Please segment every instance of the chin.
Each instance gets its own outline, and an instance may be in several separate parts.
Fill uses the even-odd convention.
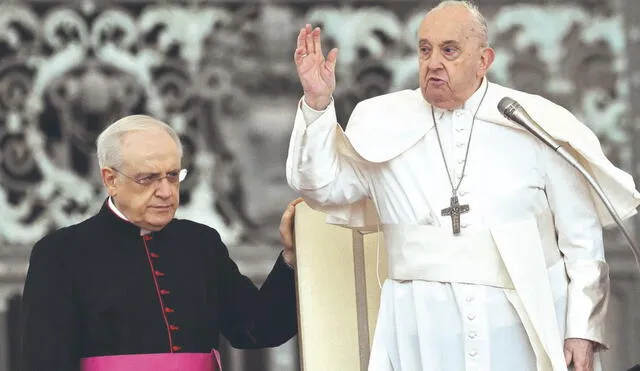
[[[446,110],[455,108],[456,104],[451,101],[451,97],[447,96],[444,96],[440,94],[427,94],[423,93],[424,99],[430,104],[438,108]]]
[[[160,230],[165,226],[170,223],[174,216],[175,210],[170,211],[159,213],[154,214],[156,215],[152,215],[147,218],[146,223],[150,226],[154,228],[154,230]]]
[[[423,93],[423,98],[430,104],[437,107],[442,108],[441,106],[443,102],[445,102],[444,98],[440,96],[434,96],[433,94],[429,94]]]
[[[146,221],[147,227],[144,229],[148,229],[155,232],[159,231],[165,227],[172,219],[172,218],[163,219],[157,218],[152,218],[154,219]]]

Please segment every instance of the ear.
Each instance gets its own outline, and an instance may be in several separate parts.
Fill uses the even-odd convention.
[[[484,77],[487,73],[488,70],[492,64],[495,58],[495,51],[490,47],[488,47],[483,50],[480,61],[480,67],[478,73],[481,75],[478,77]]]
[[[115,196],[117,193],[117,173],[111,168],[106,167],[101,169],[101,175],[103,183],[107,191],[110,196]]]

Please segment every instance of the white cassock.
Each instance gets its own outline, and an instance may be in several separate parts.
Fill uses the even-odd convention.
[[[470,205],[470,212],[461,215],[461,237],[452,237],[452,218],[440,214],[449,204],[452,192],[431,115],[431,107],[422,97],[420,90],[407,90],[362,101],[354,110],[345,133],[338,128],[333,103],[324,112],[317,112],[300,102],[287,160],[288,183],[303,196],[309,205],[329,214],[329,222],[356,227],[366,226],[363,201],[372,200],[383,228],[389,256],[389,276],[382,288],[380,309],[372,347],[369,370],[435,371],[480,370],[566,370],[562,353],[562,340],[575,337],[592,340],[606,347],[604,323],[609,294],[609,277],[603,249],[602,226],[612,222],[579,173],[551,150],[528,133],[504,119],[496,109],[497,102],[506,95],[516,98],[540,123],[553,121],[553,126],[545,128],[558,139],[569,144],[605,188],[622,218],[633,214],[640,198],[630,177],[606,160],[594,135],[565,110],[543,99],[485,81],[461,109],[434,111],[444,153],[454,184],[461,178],[468,148],[468,161],[458,194],[460,203]],[[488,84],[488,89],[477,116],[470,141],[472,119]]]

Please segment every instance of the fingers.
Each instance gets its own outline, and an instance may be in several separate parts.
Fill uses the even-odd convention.
[[[281,235],[290,235],[293,231],[293,227],[295,212],[295,206],[304,200],[301,198],[297,198],[289,203],[282,215],[280,224],[280,228],[279,228]]]
[[[292,233],[295,213],[295,206],[300,203],[304,201],[303,198],[300,197],[290,202],[285,210],[282,215],[280,225],[280,233],[283,235]]]
[[[567,366],[569,366],[572,362],[572,354],[571,350],[565,347],[564,350],[565,361]]]
[[[335,71],[335,67],[337,59],[338,50],[337,48],[333,48],[329,53],[327,57],[327,64],[329,68],[333,71]]]
[[[285,250],[292,250],[294,246],[294,224],[295,206],[304,200],[301,198],[297,198],[289,203],[287,207],[282,216],[279,228],[280,236],[282,245],[284,246]]]
[[[586,356],[584,354],[580,356],[573,356],[572,358],[573,370],[576,371],[593,371],[593,366],[592,357]]]
[[[575,371],[594,371],[592,365],[586,362],[578,362],[574,359],[573,363],[572,364],[572,370]]]
[[[314,49],[315,54],[316,53],[322,53],[321,43],[320,36],[321,32],[319,27],[316,27],[312,32],[312,37]]]
[[[285,250],[291,250],[294,244],[293,241],[293,233],[292,212],[289,207],[283,216],[283,218],[279,230],[281,242]],[[287,216],[287,212],[289,215]]]
[[[306,24],[305,27],[301,28],[297,37],[296,45],[296,49],[294,55],[295,62],[299,62],[305,56],[318,53],[322,54],[321,41],[321,29],[318,27],[312,28],[311,24]]]
[[[289,206],[293,206],[294,207],[298,204],[304,201],[305,200],[301,197],[299,197],[289,203]]]
[[[305,28],[301,28],[297,37],[296,50],[302,49],[306,50],[305,40],[304,35],[305,37]]]
[[[298,35],[297,40],[297,46],[294,55],[294,61],[298,64],[299,64],[307,53],[306,42],[306,28],[301,28]]]
[[[283,230],[288,231],[293,223],[293,218],[295,211],[295,209],[293,205],[289,204],[288,206],[283,213],[281,219],[280,228],[281,232]]]
[[[565,360],[567,366],[572,366],[574,371],[593,371],[593,353],[583,349],[577,348],[572,345],[570,346],[565,346],[564,351]]]
[[[312,29],[310,24],[305,25],[305,39],[306,49],[308,54],[313,54],[317,51],[315,51],[314,41],[313,43]]]
[[[574,371],[593,371],[593,364],[595,343],[589,340],[577,338],[570,338],[565,340],[564,348],[565,360],[567,361],[567,365],[571,365]]]

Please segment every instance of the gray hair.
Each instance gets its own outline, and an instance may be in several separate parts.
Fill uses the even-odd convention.
[[[163,129],[168,133],[177,145],[180,158],[182,158],[183,151],[181,142],[179,137],[175,130],[165,123],[150,116],[144,115],[130,115],[120,119],[108,126],[98,137],[96,141],[98,163],[100,168],[109,167],[121,167],[123,163],[121,144],[125,135],[132,132],[139,131]]]
[[[478,24],[479,28],[478,32],[481,40],[482,46],[489,46],[488,26],[485,18],[479,9],[477,5],[472,2],[468,0],[447,0],[439,2],[439,4],[428,12],[427,15],[432,12],[436,10],[442,9],[455,6],[462,7],[469,11]]]

